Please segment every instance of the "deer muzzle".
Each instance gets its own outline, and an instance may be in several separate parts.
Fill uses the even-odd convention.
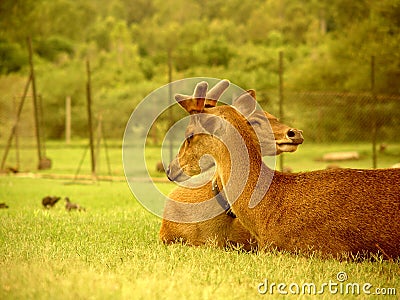
[[[286,137],[290,140],[295,144],[302,144],[304,140],[302,133],[302,130],[294,129],[289,129],[286,134]]]

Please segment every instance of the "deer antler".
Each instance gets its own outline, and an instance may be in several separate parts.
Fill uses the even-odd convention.
[[[203,81],[197,84],[195,88],[192,96],[181,94],[176,94],[175,97],[176,101],[180,102],[187,111],[191,113],[198,112],[202,111],[204,107],[215,107],[217,102],[226,89],[229,87],[230,83],[228,80],[225,79],[220,81],[212,88],[207,92],[208,86],[207,82]],[[195,105],[187,103],[189,99],[197,99]]]
[[[222,80],[218,83],[211,89],[207,92],[206,96],[205,105],[207,107],[215,107],[217,102],[226,89],[229,87],[230,83],[228,80],[224,79],[225,80]]]

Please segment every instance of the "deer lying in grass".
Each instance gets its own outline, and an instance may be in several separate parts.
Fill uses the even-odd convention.
[[[168,179],[178,182],[185,180],[188,175],[192,176],[200,173],[199,160],[205,155],[212,155],[217,166],[214,181],[222,192],[240,221],[256,238],[260,248],[268,249],[270,247],[280,250],[308,253],[316,251],[326,257],[337,257],[381,253],[385,259],[400,257],[400,169],[361,170],[357,169],[342,169],[324,170],[294,174],[286,174],[272,170],[262,162],[260,147],[255,141],[255,132],[246,124],[250,109],[239,111],[231,107],[204,108],[204,99],[190,99],[191,106],[184,102],[179,102],[191,115],[191,123],[197,125],[187,129],[185,141],[182,145],[177,156],[171,163],[167,171]],[[254,99],[247,97],[248,106],[255,106]]]
[[[168,216],[174,216],[179,215],[181,208],[173,202],[167,202],[164,212],[164,216],[159,235],[161,240],[165,243],[183,242],[189,245],[202,245],[208,243],[213,243],[218,246],[223,247],[230,245],[237,245],[242,247],[246,250],[250,250],[256,247],[257,243],[250,233],[228,209],[211,219],[197,222],[176,222],[168,220]],[[268,150],[268,147],[264,147],[264,155],[275,155],[285,152],[294,152],[303,141],[301,131],[287,126],[279,122],[277,118],[264,111],[265,117],[260,118],[258,112],[249,117],[250,122],[257,131],[261,137],[272,129],[273,137],[264,136],[265,143],[272,143],[271,139],[275,139],[276,145],[273,145],[273,149]],[[213,188],[212,183],[196,188],[177,187],[167,196],[171,199],[179,202],[196,204],[214,198],[218,193],[218,189]],[[217,101],[213,101],[207,100],[211,97],[218,100],[227,85],[222,81],[207,93],[205,103],[206,107],[215,107]],[[241,99],[239,98],[234,101],[234,105],[241,106]],[[255,92],[249,89],[248,93],[255,98]],[[182,99],[190,98],[190,96],[183,96]]]

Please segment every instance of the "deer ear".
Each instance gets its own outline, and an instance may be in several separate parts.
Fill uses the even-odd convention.
[[[241,95],[236,99],[233,102],[233,107],[237,109],[239,112],[247,118],[248,117],[256,110],[256,101],[252,94],[256,95],[254,90],[249,90]]]
[[[251,95],[255,100],[256,98],[256,94],[255,90],[251,89],[247,90],[246,92]]]

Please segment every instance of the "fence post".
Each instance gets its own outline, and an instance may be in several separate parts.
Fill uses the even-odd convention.
[[[279,51],[279,114],[280,122],[284,124],[284,110],[283,106],[284,102],[283,79],[284,68],[283,63],[283,51]],[[280,170],[283,171],[284,167],[284,154],[282,153],[279,160],[280,164]]]
[[[169,126],[170,128],[173,124],[173,120],[172,101],[172,89],[171,85],[172,79],[172,51],[171,47],[168,47],[168,80],[169,84],[168,89],[168,100],[169,108],[168,112]],[[169,160],[172,161],[173,159],[173,139],[172,135],[170,135],[169,142]]]
[[[36,91],[36,87],[34,71],[33,60],[33,54],[31,38],[29,36],[27,40],[27,41],[29,53],[29,60],[31,79],[32,89],[33,99],[34,121],[35,121],[36,137],[38,154],[39,166],[42,159],[41,135],[40,133],[39,114],[39,110]]]
[[[92,123],[92,110],[91,106],[92,102],[91,95],[91,75],[89,59],[86,60],[87,78],[86,90],[87,102],[88,123],[89,135],[90,142],[91,160],[91,167],[92,175],[95,179],[96,175],[96,166],[94,148],[93,126]]]
[[[376,149],[377,139],[377,124],[376,107],[376,103],[377,99],[375,89],[375,56],[371,56],[371,98],[372,103],[371,107],[372,117],[371,115],[372,129],[372,168],[375,169],[377,168],[377,153]]]
[[[16,153],[15,151],[16,157],[16,169],[19,170],[20,168],[20,154],[18,130],[18,123],[16,123],[15,132],[15,147]],[[19,119],[19,114],[17,117],[18,112],[17,105],[17,99],[15,96],[13,100],[14,107],[14,111],[16,111],[16,120]],[[0,169],[2,169],[1,167]]]
[[[66,97],[65,110],[65,140],[67,145],[71,144],[70,143],[71,137],[71,97],[69,96]]]

